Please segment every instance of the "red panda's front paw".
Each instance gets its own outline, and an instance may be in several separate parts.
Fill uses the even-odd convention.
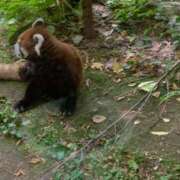
[[[65,103],[61,105],[60,110],[61,114],[64,116],[69,116],[73,115],[73,114],[75,110],[75,105],[74,104],[70,104],[66,102]]]
[[[22,80],[27,81],[32,78],[32,77],[34,73],[34,68],[33,70],[34,67],[29,65],[29,66],[22,67],[19,71],[19,76],[20,76]]]
[[[21,100],[17,102],[14,106],[14,110],[19,113],[21,113],[25,111],[26,109],[25,105],[23,101],[24,100]]]

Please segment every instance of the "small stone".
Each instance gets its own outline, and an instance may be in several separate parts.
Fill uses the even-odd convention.
[[[141,123],[141,121],[137,120],[135,122],[134,120],[134,125],[137,125]]]
[[[167,118],[163,118],[163,122],[167,123],[170,122],[170,119]]]
[[[72,40],[75,45],[79,45],[83,39],[83,36],[81,35],[77,35],[73,37]]]

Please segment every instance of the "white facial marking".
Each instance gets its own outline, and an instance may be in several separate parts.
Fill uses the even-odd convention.
[[[21,58],[20,46],[19,43],[17,43],[14,45],[14,49],[16,57]]]
[[[26,58],[28,55],[28,53],[26,49],[20,46],[20,44],[18,42],[17,40],[17,42],[14,46],[14,48],[15,54],[17,58]]]
[[[22,47],[20,48],[22,53],[23,53],[24,58],[27,58],[29,54],[28,53],[26,49]]]

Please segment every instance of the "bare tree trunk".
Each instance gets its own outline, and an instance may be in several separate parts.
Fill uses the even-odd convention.
[[[84,36],[88,39],[93,39],[95,36],[94,26],[93,19],[92,4],[92,0],[82,0],[82,6],[83,16],[84,32]]]

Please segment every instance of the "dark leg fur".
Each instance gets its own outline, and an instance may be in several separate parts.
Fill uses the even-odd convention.
[[[27,110],[30,106],[40,98],[42,94],[42,90],[37,84],[37,82],[31,82],[27,88],[24,98],[15,104],[14,109],[18,112],[23,112]]]
[[[61,103],[61,107],[60,109],[63,115],[68,116],[72,115],[74,112],[76,107],[77,99],[77,94],[74,92],[68,95],[68,96],[64,98],[62,104]]]
[[[22,67],[19,71],[19,76],[20,76],[22,80],[27,81],[28,81],[33,78],[33,77],[35,73],[35,66],[31,63],[32,64],[28,63],[25,67]]]
[[[25,68],[20,71],[20,76],[25,80],[31,81],[26,91],[24,98],[17,103],[14,107],[17,112],[22,112],[26,111],[29,107],[33,105],[33,103],[39,99],[44,95],[45,95],[52,98],[57,99],[61,98],[63,100],[62,103],[61,109],[60,109],[63,114],[67,116],[73,114],[75,110],[76,106],[77,96],[76,88],[71,77],[72,76],[66,68],[67,67],[64,67],[59,70],[55,69],[57,68],[52,68],[50,65],[46,67],[45,65],[41,66],[34,66],[34,64],[28,64]]]

